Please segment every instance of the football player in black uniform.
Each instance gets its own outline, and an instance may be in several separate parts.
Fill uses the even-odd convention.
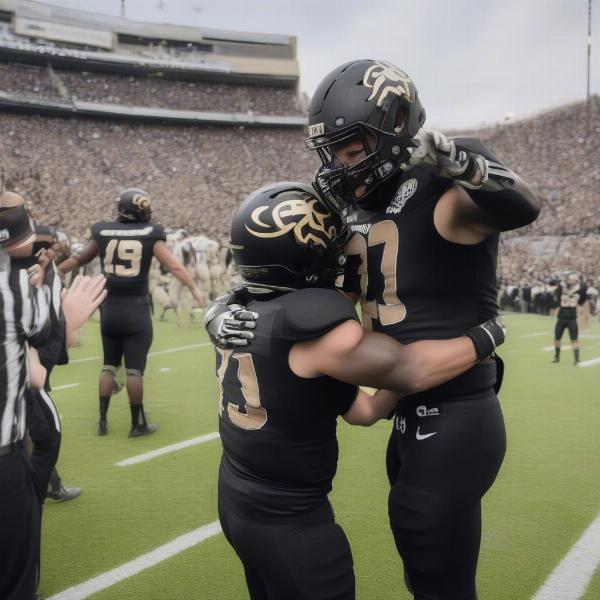
[[[309,106],[309,135],[305,146],[318,152],[322,162],[314,183],[323,203],[345,219],[353,233],[345,249],[348,259],[343,288],[361,300],[364,326],[385,333],[406,344],[425,338],[450,338],[496,314],[496,265],[499,232],[524,226],[538,217],[539,201],[523,181],[500,161],[477,139],[458,138],[450,141],[438,131],[422,130],[426,115],[411,77],[388,62],[358,59],[334,69],[319,85]],[[480,543],[481,499],[496,477],[505,453],[505,428],[496,393],[501,383],[501,361],[490,359],[481,362],[461,376],[433,390],[405,398],[397,409],[386,460],[390,482],[389,517],[396,544],[404,563],[407,582],[417,600],[475,600],[475,575]],[[206,326],[221,343],[242,343],[253,335],[245,325],[247,315],[236,307]],[[239,302],[234,294],[228,301]]]
[[[583,305],[587,298],[587,286],[581,282],[579,274],[575,272],[571,272],[566,276],[565,280],[558,285],[555,292],[556,296],[556,301],[559,307],[554,337],[555,355],[552,362],[557,364],[560,360],[561,346],[561,340],[565,330],[568,329],[569,335],[574,356],[574,364],[578,365],[580,361],[580,351],[578,343],[578,336],[577,307]]]
[[[134,437],[152,433],[159,427],[155,424],[148,424],[143,409],[143,375],[152,339],[153,331],[149,307],[148,284],[148,274],[153,256],[170,270],[173,275],[189,288],[198,305],[204,306],[204,296],[183,266],[174,258],[165,245],[166,236],[162,226],[151,222],[151,201],[149,195],[143,190],[133,188],[123,191],[117,202],[118,220],[95,223],[91,228],[92,240],[79,257],[71,257],[59,265],[59,271],[65,273],[80,265],[85,264],[100,254],[102,270],[107,279],[108,296],[101,307],[101,328],[104,356],[104,362],[99,381],[99,401],[100,415],[98,435],[107,434],[107,415],[110,399],[114,389],[117,370],[123,357],[127,373],[127,390],[130,403],[132,424],[129,436]]]
[[[248,197],[232,218],[231,250],[249,294],[245,311],[258,313],[253,343],[241,350],[217,348],[217,376],[221,385],[219,408],[223,452],[219,478],[219,514],[225,535],[243,562],[251,599],[295,600],[346,599],[354,598],[354,579],[351,553],[344,532],[336,523],[327,497],[337,466],[336,418],[341,414],[351,424],[368,425],[388,415],[397,403],[397,393],[413,393],[441,383],[461,373],[486,356],[504,339],[501,327],[493,318],[458,337],[442,341],[421,341],[406,347],[384,335],[363,330],[351,302],[333,286],[337,277],[343,273],[343,247],[348,232],[337,215],[325,211],[310,186],[285,182],[263,187]],[[387,387],[370,397],[355,386],[361,384]]]
[[[426,116],[412,78],[389,62],[358,59],[334,69],[319,85],[309,106],[309,135],[305,145],[323,160],[314,182],[324,204],[345,218],[353,234],[347,245],[348,264],[343,288],[360,299],[365,325],[407,344],[425,338],[449,338],[496,314],[496,265],[499,232],[530,224],[538,216],[539,204],[534,194],[514,172],[499,161],[479,140],[467,138],[448,139],[438,131],[421,129]],[[407,397],[398,405],[388,451],[388,473],[392,487],[389,498],[390,522],[398,550],[403,560],[408,585],[417,600],[475,600],[475,576],[481,529],[480,500],[495,479],[505,452],[505,429],[496,393],[500,384],[497,361],[489,358],[437,389]]]

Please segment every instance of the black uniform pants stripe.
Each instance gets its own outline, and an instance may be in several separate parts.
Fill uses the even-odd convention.
[[[494,481],[501,465],[506,449],[505,429],[499,402],[492,389],[470,397],[446,402],[404,400],[397,413],[388,449],[388,475],[392,485],[389,496],[389,519],[397,549],[404,563],[406,579],[416,600],[477,600],[475,579],[481,536],[481,499]]]

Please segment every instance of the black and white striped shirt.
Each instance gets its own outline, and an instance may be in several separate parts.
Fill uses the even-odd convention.
[[[25,433],[25,390],[28,384],[27,357],[27,342],[36,345],[41,344],[49,329],[49,291],[47,287],[37,288],[31,286],[26,269],[10,274],[10,261],[6,253],[0,249],[0,447],[20,441]]]

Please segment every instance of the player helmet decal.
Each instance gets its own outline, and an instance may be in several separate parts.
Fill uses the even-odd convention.
[[[151,200],[148,193],[143,190],[136,188],[129,188],[122,192],[117,201],[117,209],[121,221],[142,222],[149,222],[152,214]]]
[[[305,184],[294,182],[279,182],[261,188],[249,195],[235,213],[231,227],[231,250],[239,271],[245,283],[261,288],[290,290],[311,287],[333,287],[338,276],[342,274],[345,261],[343,246],[348,237],[347,230],[338,216],[326,211],[320,203],[311,187]]]
[[[425,111],[421,104],[417,90],[409,75],[388,62],[375,60],[355,60],[336,68],[321,81],[310,104],[308,134],[305,144],[308,149],[317,151],[322,162],[313,185],[328,208],[340,214],[361,207],[368,207],[374,190],[383,182],[391,178],[409,158],[408,148],[412,143],[412,139],[425,122]],[[335,150],[352,142],[364,151],[364,158],[351,166],[347,166],[336,157]],[[357,195],[356,189],[363,186],[363,191]]]

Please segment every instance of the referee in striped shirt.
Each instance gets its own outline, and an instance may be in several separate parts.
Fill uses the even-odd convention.
[[[19,195],[6,193],[0,196],[0,566],[0,599],[5,600],[34,600],[35,594],[40,528],[40,508],[33,481],[30,464],[22,444],[25,433],[25,391],[30,382],[27,358],[28,344],[40,345],[49,331],[49,303],[43,288],[34,286],[30,283],[27,271],[22,271],[13,286],[9,284],[10,256],[21,256],[31,251],[35,236],[31,222]]]

